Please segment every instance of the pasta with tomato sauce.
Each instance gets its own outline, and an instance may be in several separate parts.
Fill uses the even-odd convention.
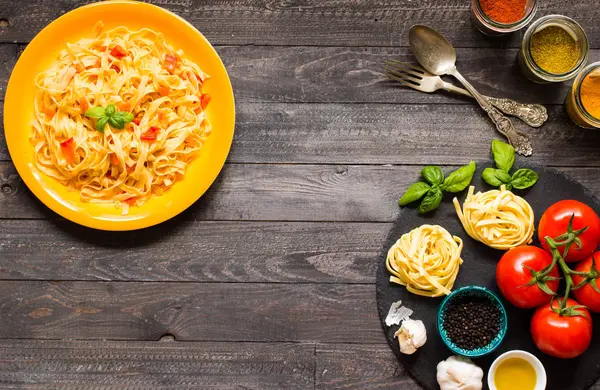
[[[65,185],[72,191],[79,191],[82,202],[113,203],[126,215],[131,205],[140,206],[150,198],[163,193],[184,177],[187,167],[199,154],[212,129],[204,111],[211,97],[203,92],[203,83],[209,78],[197,64],[186,58],[181,50],[176,50],[166,42],[162,34],[149,29],[132,31],[123,26],[102,32],[102,26],[98,24],[96,38],[85,38],[73,43],[68,43],[56,62],[47,70],[38,74],[35,80],[37,88],[34,105],[33,133],[31,139],[35,152],[36,167],[43,173]]]

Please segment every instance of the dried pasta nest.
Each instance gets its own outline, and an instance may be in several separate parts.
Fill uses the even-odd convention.
[[[474,187],[471,185],[461,211],[459,201],[454,197],[454,205],[459,218],[467,234],[474,239],[494,249],[505,250],[531,243],[534,230],[534,212],[530,205],[522,198],[509,191],[503,186],[498,190],[491,190],[486,192],[474,194]]]

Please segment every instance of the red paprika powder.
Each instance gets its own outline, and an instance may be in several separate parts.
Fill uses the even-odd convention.
[[[525,17],[525,15],[527,0],[479,0],[482,11],[491,19],[497,22],[507,24],[518,22]]]

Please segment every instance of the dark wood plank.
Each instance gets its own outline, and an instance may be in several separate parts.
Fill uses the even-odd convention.
[[[123,340],[156,340],[168,333],[183,341],[237,341],[373,343],[382,341],[381,328],[376,308],[374,285],[285,284],[229,283],[70,282],[5,281],[0,286],[0,306],[3,314],[0,318],[0,339],[11,338]]]
[[[497,40],[488,39],[474,29],[470,20],[470,2],[460,0],[432,0],[426,1],[380,0],[343,2],[336,0],[310,0],[301,2],[249,0],[228,1],[216,0],[150,0],[184,17],[198,28],[215,44],[326,45],[353,46],[407,46],[407,33],[412,24],[428,24],[440,30],[458,47],[476,47],[498,45],[518,47],[523,31]],[[64,13],[90,1],[68,0],[58,2],[50,0],[39,0],[29,1],[25,13],[21,3],[11,0],[0,0],[0,19],[8,20],[8,26],[0,29],[0,40],[6,42],[28,42],[40,30],[54,19]],[[550,14],[565,14],[578,20],[586,30],[594,46],[600,43],[600,29],[595,19],[595,0],[548,0],[540,3],[539,16]]]
[[[368,47],[364,48],[344,47],[310,47],[302,46],[278,47],[253,46],[227,46],[216,47],[228,70],[235,92],[237,101],[243,105],[249,102],[292,102],[355,103],[359,102],[420,104],[427,103],[475,104],[471,100],[443,92],[428,94],[415,91],[388,80],[381,72],[381,66],[386,59],[392,58],[411,63],[416,63],[409,48]],[[511,98],[525,102],[548,104],[562,104],[570,87],[570,83],[536,84],[527,80],[522,74],[516,63],[517,50],[500,48],[465,48],[457,50],[461,72],[483,93],[494,96]],[[16,57],[15,45],[0,45],[0,60],[6,63],[0,69],[0,100]],[[600,60],[600,50],[591,50],[590,62]]]
[[[421,166],[308,165],[228,164],[215,183],[203,197],[176,220],[307,221],[388,222],[393,221],[398,213],[397,199],[410,184],[417,180]],[[16,173],[11,163],[5,162],[0,164],[0,218],[20,219],[25,218],[56,218],[55,214],[49,212],[27,189]],[[589,187],[594,194],[600,194],[600,184],[597,179],[599,168],[558,168]],[[449,172],[456,167],[446,167],[445,171]]]
[[[406,390],[418,390],[422,389],[407,373],[398,361],[387,344],[369,345],[356,345],[318,344],[316,351],[316,390],[342,390],[382,389],[395,390],[399,389]]]
[[[96,389],[100,390],[127,389],[220,389],[224,390],[245,389],[282,389],[306,390],[314,388],[314,346],[306,344],[262,343],[181,343],[177,342],[45,341],[23,341],[1,340],[0,345],[0,384],[3,389]]]
[[[0,101],[4,99],[4,97],[9,78],[13,68],[16,62],[17,57],[18,45],[10,44],[0,44]],[[1,32],[1,26],[0,29]]]
[[[373,164],[462,164],[469,158],[484,160],[489,158],[491,139],[500,137],[486,115],[476,105],[408,105],[350,104],[337,105],[325,104],[242,104],[238,106],[236,135],[229,161],[238,162]],[[516,126],[531,136],[535,150],[532,160],[541,164],[569,166],[598,166],[600,160],[589,157],[598,155],[600,140],[600,132],[581,129],[571,122],[562,106],[549,107],[549,121],[537,130],[515,122]]]
[[[237,163],[290,163],[381,164],[462,164],[468,158],[483,160],[489,158],[489,146],[492,139],[500,137],[481,109],[473,105],[437,105],[325,104],[266,104],[258,103],[238,105],[236,132],[229,161]],[[542,128],[534,129],[517,124],[532,137],[535,149],[533,160],[541,164],[567,166],[599,166],[600,160],[589,157],[598,155],[600,140],[600,132],[582,129],[571,123],[562,106],[549,108],[550,119]],[[0,130],[0,160],[9,160],[9,156],[4,137],[4,132]]]
[[[417,64],[409,48],[300,47],[238,46],[217,47],[226,66],[239,102],[354,102],[404,103],[408,104],[431,103],[475,104],[468,99],[441,91],[430,94],[415,91],[388,80],[381,71],[384,60],[391,59]],[[570,88],[571,83],[536,84],[526,79],[516,63],[518,49],[490,48],[465,48],[457,50],[458,64],[462,74],[471,81],[480,92],[494,96],[510,98],[524,102],[532,102],[544,104],[562,104]],[[600,60],[600,50],[591,50],[590,62]]]
[[[314,282],[337,283],[374,283],[377,264],[375,260],[391,225],[386,223],[316,223],[196,222],[177,220],[139,232],[92,232],[65,221],[5,220],[0,223],[0,279],[163,281],[206,281],[299,283]]]

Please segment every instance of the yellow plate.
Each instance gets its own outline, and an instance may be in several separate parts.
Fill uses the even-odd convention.
[[[27,47],[19,59],[9,80],[4,107],[4,122],[6,139],[11,157],[22,179],[33,193],[47,206],[65,218],[85,226],[105,230],[134,230],[158,224],[175,216],[187,208],[203,195],[216,178],[225,163],[233,137],[235,117],[235,111],[232,87],[224,66],[215,50],[201,33],[180,17],[159,7],[144,3],[124,0],[115,0],[91,4],[74,10],[58,18],[41,31]],[[140,207],[131,207],[128,215],[123,216],[113,204],[94,204],[81,202],[78,191],[70,193],[66,187],[41,173],[35,166],[33,148],[29,140],[32,133],[33,105],[36,90],[34,80],[36,74],[50,67],[66,43],[93,36],[92,29],[98,20],[102,20],[107,30],[121,25],[132,29],[149,28],[164,34],[168,42],[176,48],[183,49],[186,56],[198,64],[211,78],[205,83],[205,92],[211,95],[211,101],[207,108],[207,115],[214,129],[205,144],[199,157],[189,165],[184,179],[164,194],[152,198]]]

